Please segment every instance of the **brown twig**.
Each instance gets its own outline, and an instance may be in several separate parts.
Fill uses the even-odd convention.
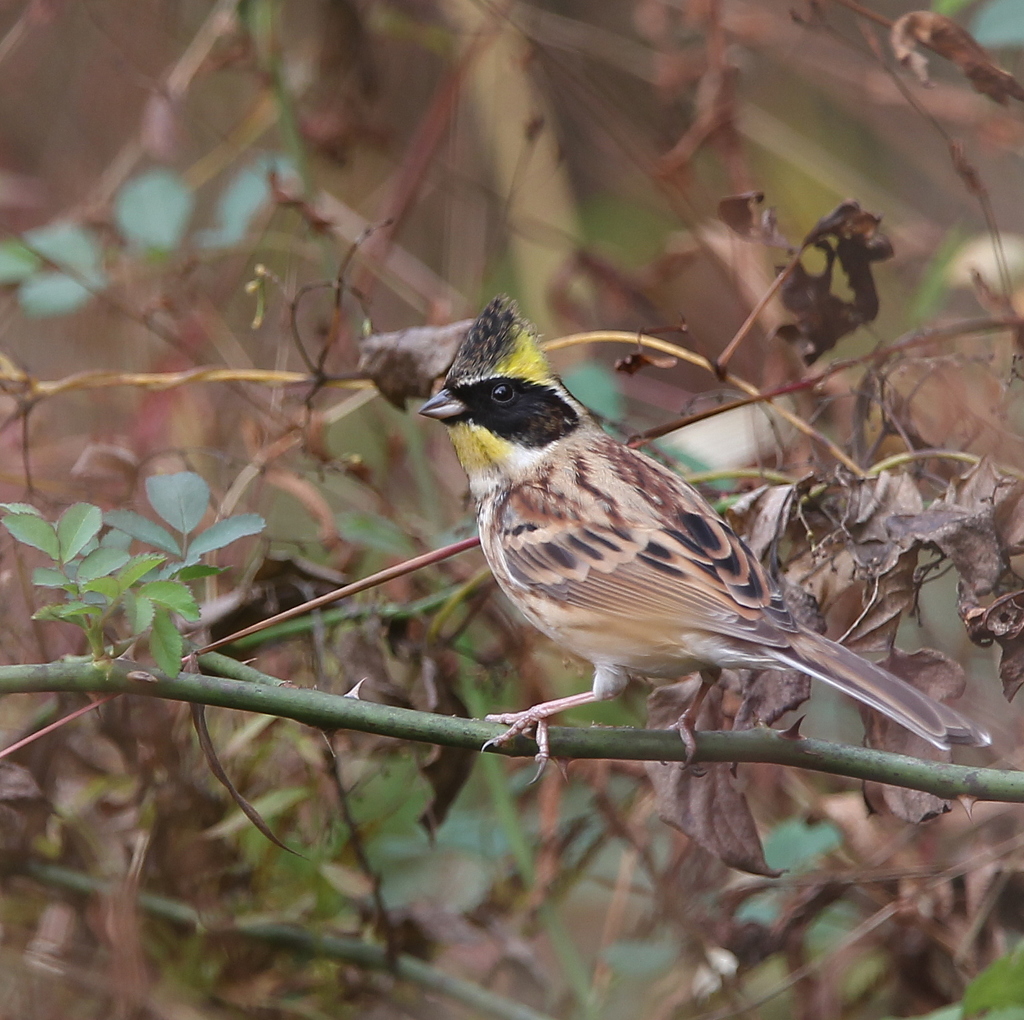
[[[356,594],[446,559],[479,545],[479,538],[474,536],[392,566],[353,583],[268,618],[207,645],[197,651],[198,656],[229,644],[239,639],[262,631],[273,625],[292,619],[352,595]]]

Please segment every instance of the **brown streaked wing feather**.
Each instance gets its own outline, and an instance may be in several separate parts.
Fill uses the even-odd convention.
[[[605,437],[592,457],[581,453],[573,465],[571,478],[561,479],[556,469],[539,484],[522,484],[505,496],[497,510],[501,555],[511,579],[526,588],[539,589],[562,602],[618,616],[630,615],[709,632],[783,648],[797,628],[779,593],[751,552],[694,489],[652,460]]]

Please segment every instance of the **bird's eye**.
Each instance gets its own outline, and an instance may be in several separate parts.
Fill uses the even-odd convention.
[[[511,384],[500,382],[493,386],[491,393],[491,397],[495,402],[506,404],[512,401],[515,396],[515,391]]]

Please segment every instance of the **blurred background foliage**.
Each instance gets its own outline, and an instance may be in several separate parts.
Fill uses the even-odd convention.
[[[913,7],[753,0],[484,2],[479,0],[26,0],[0,8],[0,480],[3,499],[31,499],[49,515],[81,498],[109,507],[142,507],[143,479],[156,472],[196,470],[209,481],[219,513],[260,512],[268,534],[219,560],[233,569],[198,592],[226,631],[473,531],[462,476],[441,430],[388,404],[358,370],[363,335],[469,318],[499,289],[512,293],[548,337],[589,329],[652,330],[713,359],[724,349],[787,256],[736,237],[716,216],[723,196],[759,189],[793,241],[847,197],[881,217],[896,256],[875,270],[880,314],[824,357],[854,360],[912,330],[1012,312],[1024,278],[1023,107],[978,94],[956,64],[930,54],[928,88],[894,60],[885,23]],[[959,1016],[965,987],[975,996],[966,1015],[1001,1006],[1024,963],[1009,953],[1024,930],[1019,808],[980,804],[912,829],[885,811],[868,813],[858,783],[755,766],[740,772],[777,879],[741,876],[660,822],[641,766],[582,761],[531,784],[532,766],[211,709],[210,727],[226,771],[295,855],[281,851],[251,826],[208,770],[183,705],[122,697],[0,762],[0,1017],[590,1017],[594,1018]],[[359,597],[292,637],[240,649],[266,672],[340,694],[364,677],[369,699],[473,716],[571,691],[585,674],[511,613],[473,552]],[[887,376],[923,446],[946,446],[1024,469],[1014,335],[954,331]],[[616,374],[623,348],[606,343],[557,357],[571,387],[626,435],[736,395],[687,364]],[[692,470],[717,472],[720,497],[757,485],[728,472],[753,466],[830,478],[828,458],[759,410],[714,417],[663,441],[661,451]],[[1019,743],[1019,719],[994,690],[994,658],[962,636],[951,575],[925,588],[912,638],[952,653],[974,671],[970,712],[996,729],[1001,752]],[[84,650],[73,628],[32,621],[31,562],[6,539],[0,571],[4,661],[49,661]],[[945,0],[934,7],[972,31],[1010,73],[1022,71],[1024,5],[1018,0]],[[787,313],[769,302],[729,368],[765,389],[800,378],[805,366],[775,330]],[[855,364],[789,404],[842,446],[849,441],[864,364]],[[202,365],[305,373],[290,385],[193,381],[171,388],[137,385],[126,373],[184,373]],[[4,745],[83,704],[71,696],[21,696],[0,702]],[[823,737],[860,740],[851,705],[818,691],[806,728]],[[574,721],[643,725],[643,690],[574,716]],[[316,943],[324,935],[385,949],[383,967]],[[474,1006],[447,979],[494,993]],[[422,970],[388,972],[396,953],[422,961]],[[904,449],[897,439],[876,446],[877,459]],[[975,178],[950,157],[956,141]]]

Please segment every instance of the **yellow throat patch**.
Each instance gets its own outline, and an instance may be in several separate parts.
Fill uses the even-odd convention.
[[[459,422],[449,427],[449,434],[459,460],[464,470],[470,475],[483,471],[507,461],[516,451],[513,443],[476,424],[468,422]]]

